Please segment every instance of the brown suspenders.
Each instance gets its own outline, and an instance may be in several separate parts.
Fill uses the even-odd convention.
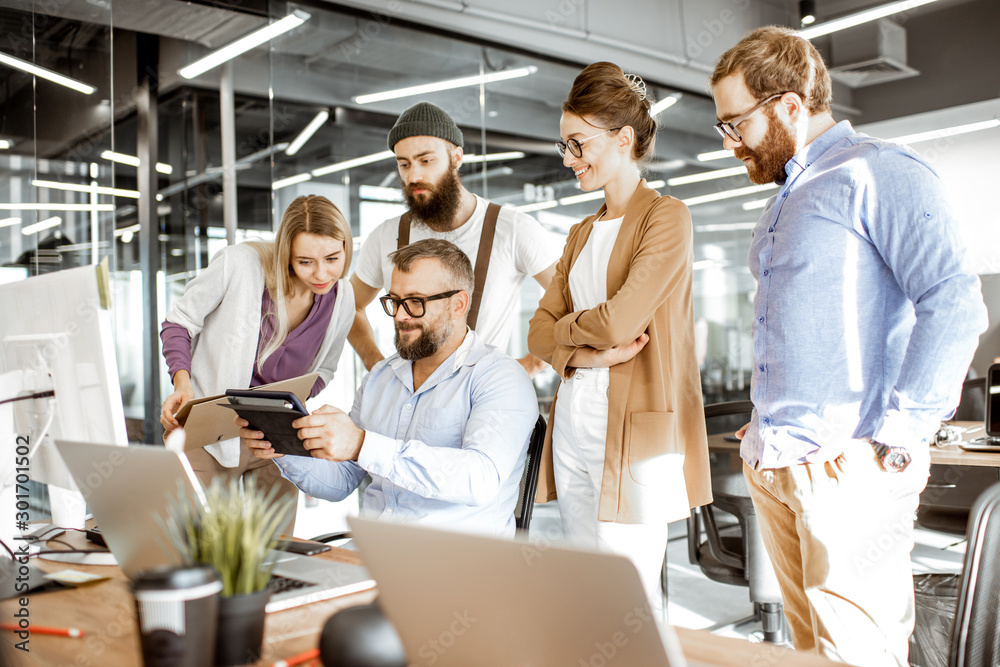
[[[479,314],[482,296],[488,269],[500,206],[494,203],[490,203],[487,208],[475,265],[475,286],[467,321],[470,328],[475,329]],[[407,212],[400,217],[398,232],[397,250],[409,244],[409,238],[411,214]]]

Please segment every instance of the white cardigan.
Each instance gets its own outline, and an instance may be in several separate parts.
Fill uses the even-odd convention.
[[[252,377],[261,325],[262,298],[265,287],[264,273],[258,252],[246,243],[225,247],[214,256],[207,267],[188,283],[184,293],[166,316],[167,321],[183,326],[192,337],[191,383],[196,397],[223,394],[227,388],[249,388]],[[327,385],[333,377],[355,314],[353,290],[349,280],[340,279],[336,301],[328,328],[319,350],[308,372],[317,372]],[[224,467],[237,467],[240,455],[240,442],[238,438],[206,446],[206,450]]]

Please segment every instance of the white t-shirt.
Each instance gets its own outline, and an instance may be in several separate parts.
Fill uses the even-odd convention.
[[[570,271],[569,278],[569,285],[574,310],[588,310],[594,308],[608,300],[607,289],[607,271],[612,250],[623,221],[623,216],[614,219],[594,221],[589,238]]]
[[[509,207],[503,207],[499,213],[476,331],[485,342],[506,351],[514,318],[520,313],[520,290],[525,278],[540,273],[558,260],[562,249],[561,241],[545,230],[533,217]],[[355,274],[367,285],[389,291],[393,266],[387,255],[397,249],[399,216],[384,222],[369,235],[362,246],[356,262]],[[477,195],[475,211],[467,222],[457,229],[446,232],[436,232],[413,220],[410,229],[410,244],[429,237],[453,242],[467,255],[475,268],[488,202]]]

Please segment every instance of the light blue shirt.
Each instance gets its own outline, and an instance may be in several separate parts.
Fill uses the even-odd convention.
[[[358,390],[350,416],[356,425],[367,433],[357,462],[334,462],[290,455],[275,460],[287,478],[308,495],[333,501],[342,500],[356,488],[368,472],[373,480],[365,492],[362,513],[367,516],[510,537],[515,531],[514,511],[529,437],[539,414],[535,393],[528,375],[516,361],[485,343],[470,329],[460,347],[414,392],[411,361],[402,360],[397,353],[374,366]]]
[[[754,305],[754,364],[750,392],[755,408],[750,428],[740,447],[743,459],[754,468],[779,468],[804,462],[831,460],[841,453],[845,440],[862,437],[912,449],[923,446],[957,405],[962,383],[987,320],[979,280],[968,264],[966,252],[942,182],[928,164],[906,147],[858,133],[845,121],[829,129],[798,152],[785,166],[787,178],[778,194],[769,201],[753,232],[748,265],[758,284]]]

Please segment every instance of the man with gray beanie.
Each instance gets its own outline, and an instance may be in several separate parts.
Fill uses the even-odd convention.
[[[464,143],[462,131],[444,110],[428,102],[419,102],[402,113],[388,134],[388,146],[395,154],[403,193],[409,210],[401,216],[387,220],[369,234],[359,253],[352,279],[357,311],[349,340],[369,371],[383,356],[377,346],[364,309],[381,291],[389,289],[393,267],[388,255],[410,243],[429,238],[448,240],[465,252],[475,267],[476,282],[468,323],[486,343],[506,351],[513,323],[520,311],[520,291],[525,278],[530,275],[546,290],[554,272],[562,245],[533,218],[509,207],[501,208],[466,190],[459,179]],[[542,368],[544,363],[530,354],[518,361],[532,375]]]

